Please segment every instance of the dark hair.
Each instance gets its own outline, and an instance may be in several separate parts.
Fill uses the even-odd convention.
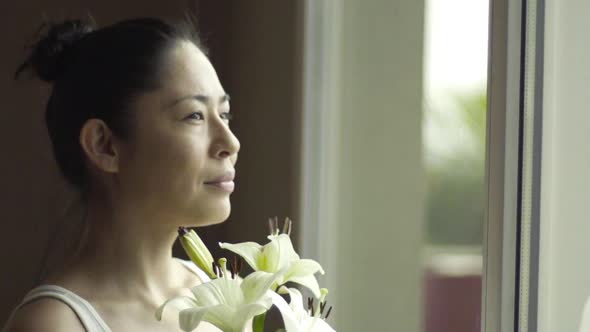
[[[43,23],[38,31],[40,39],[31,46],[30,55],[18,68],[15,74],[15,80],[24,70],[29,69],[39,78],[54,85],[46,107],[45,119],[57,163],[66,180],[76,188],[83,192],[89,187],[84,153],[79,143],[79,134],[82,126],[88,119],[95,118],[102,119],[119,138],[127,138],[132,127],[129,106],[137,95],[157,89],[168,51],[179,41],[190,41],[205,53],[196,32],[194,21],[186,20],[172,24],[156,18],[137,18],[119,22],[109,26],[98,29],[92,24],[81,20],[69,20],[59,23]]]

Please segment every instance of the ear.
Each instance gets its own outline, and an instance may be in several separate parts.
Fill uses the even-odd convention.
[[[105,172],[112,173],[118,172],[119,168],[119,154],[115,142],[114,135],[105,122],[99,119],[89,119],[83,125],[80,132],[80,143],[86,155],[91,163],[99,169]]]

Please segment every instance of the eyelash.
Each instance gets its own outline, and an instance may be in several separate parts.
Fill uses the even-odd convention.
[[[203,113],[199,112],[195,112],[193,113],[192,113],[188,116],[185,118],[188,119],[203,120],[204,118]],[[233,119],[233,114],[229,112],[225,112],[221,114],[226,117],[223,119],[229,121]],[[193,115],[198,115],[202,118],[198,119],[193,118]]]

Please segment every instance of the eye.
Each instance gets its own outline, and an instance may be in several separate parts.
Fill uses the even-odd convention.
[[[234,115],[229,112],[224,112],[222,113],[221,114],[222,118],[228,121],[232,120]]]
[[[200,112],[195,112],[190,114],[184,119],[197,120],[203,120],[204,118],[203,114]]]

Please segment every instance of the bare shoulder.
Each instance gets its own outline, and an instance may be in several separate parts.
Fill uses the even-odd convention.
[[[42,298],[28,303],[20,308],[15,314],[9,325],[6,328],[5,332],[22,332],[27,331],[31,332],[54,331],[63,331],[84,332],[85,329],[75,313],[68,305],[56,299],[50,298]]]

